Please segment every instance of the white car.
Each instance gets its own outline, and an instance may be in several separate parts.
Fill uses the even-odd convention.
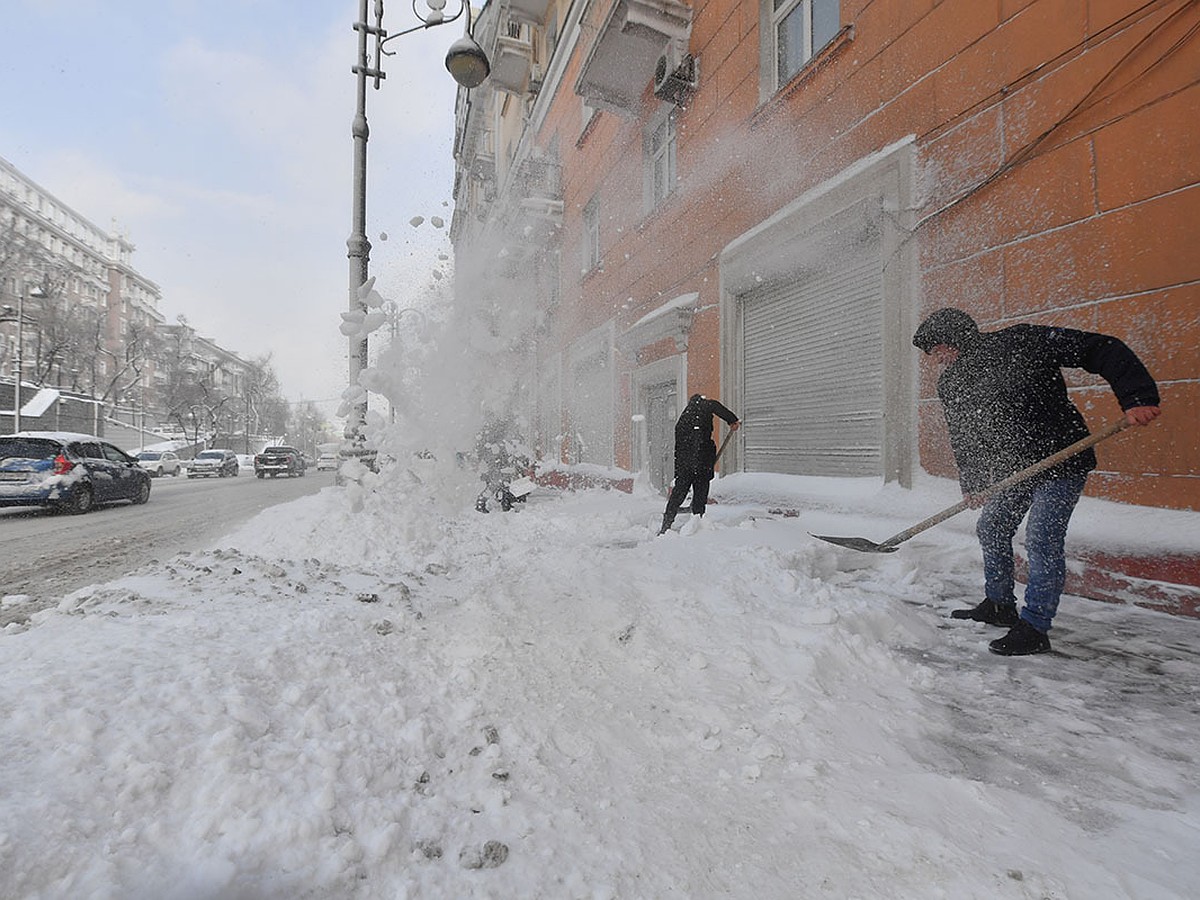
[[[181,472],[181,462],[178,456],[172,451],[163,451],[145,450],[138,453],[136,458],[140,467],[150,472],[152,478],[165,475],[178,476]]]
[[[325,470],[335,470],[338,468],[339,458],[337,453],[332,453],[323,452],[319,456],[316,462],[316,468],[318,471]]]

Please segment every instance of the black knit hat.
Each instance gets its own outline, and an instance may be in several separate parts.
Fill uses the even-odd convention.
[[[916,331],[912,341],[915,346],[928,354],[934,346],[942,344],[959,349],[965,349],[975,342],[979,333],[978,326],[971,316],[960,310],[953,308],[942,308],[929,315]]]

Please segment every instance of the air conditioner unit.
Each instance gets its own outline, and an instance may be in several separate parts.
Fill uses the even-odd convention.
[[[692,54],[685,54],[677,61],[674,53],[668,52],[658,58],[653,83],[653,94],[662,100],[678,104],[698,86],[698,62]]]

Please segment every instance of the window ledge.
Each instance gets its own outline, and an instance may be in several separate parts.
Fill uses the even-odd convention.
[[[641,235],[651,227],[673,207],[678,199],[680,188],[676,187],[650,209],[644,212],[643,217],[634,227],[635,233]]]
[[[845,26],[816,54],[807,61],[788,82],[781,86],[760,105],[753,118],[768,116],[784,102],[805,86],[838,55],[847,46],[855,39],[855,25],[851,23]]]
[[[584,124],[580,134],[575,143],[577,148],[581,147],[595,129],[600,117],[601,110],[597,109],[592,109],[592,113]]]

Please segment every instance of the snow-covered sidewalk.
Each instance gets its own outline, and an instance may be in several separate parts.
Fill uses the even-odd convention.
[[[781,484],[736,480],[719,481],[709,516],[655,539],[663,500],[647,492],[538,493],[510,514],[453,514],[373,496],[354,514],[338,488],[269,511],[215,546],[70,595],[62,604],[0,634],[0,780],[0,896],[50,898],[810,898],[1018,898],[1166,900],[1193,896],[1200,870],[1200,621],[1066,597],[1052,633],[1055,654],[1008,660],[986,652],[996,629],[946,619],[949,609],[978,599],[978,554],[967,519],[930,531],[890,555],[857,554],[810,538],[808,531],[884,538],[939,508],[947,487],[934,483],[914,492],[851,484],[812,492],[798,518],[774,513]]]

